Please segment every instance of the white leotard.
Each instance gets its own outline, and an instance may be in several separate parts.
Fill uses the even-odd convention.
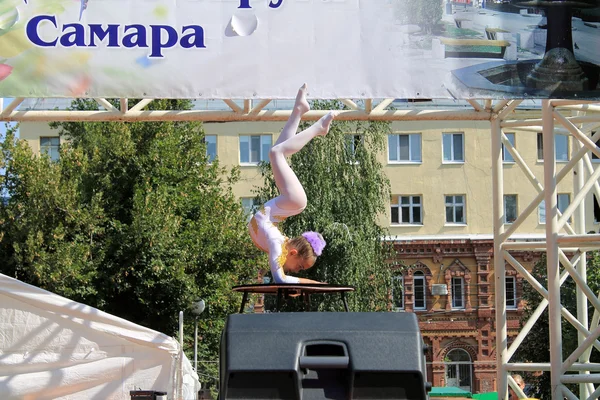
[[[275,198],[265,203],[261,210],[256,213],[249,222],[249,230],[251,238],[257,247],[269,254],[269,263],[271,272],[275,283],[299,283],[299,278],[285,275],[283,268],[287,255],[287,242],[288,238],[281,233],[277,225],[286,218],[301,213],[304,208],[293,210],[285,210],[278,207],[275,203]]]

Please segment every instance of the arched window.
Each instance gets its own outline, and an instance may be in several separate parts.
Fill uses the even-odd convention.
[[[468,352],[463,349],[457,348],[448,352],[445,358],[446,370],[446,386],[454,387],[458,387],[464,390],[471,391],[472,383],[472,361]]]
[[[413,278],[414,302],[414,310],[426,310],[426,281],[424,273],[421,271],[415,271]]]
[[[392,277],[392,295],[393,307],[395,311],[402,310],[404,309],[404,275],[397,275]]]

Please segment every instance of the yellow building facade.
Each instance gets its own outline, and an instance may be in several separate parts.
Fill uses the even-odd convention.
[[[391,238],[474,238],[482,236],[490,239],[492,232],[492,191],[490,123],[486,121],[400,121],[392,123],[392,137],[417,137],[421,141],[419,160],[390,160],[389,140],[387,152],[378,155],[391,185],[391,198],[387,213],[380,216],[380,224],[389,229]],[[231,122],[227,123],[205,123],[204,128],[209,142],[214,141],[214,152],[223,166],[240,166],[241,178],[234,188],[235,194],[241,198],[251,198],[255,187],[263,184],[255,162],[242,160],[241,140],[262,137],[262,147],[275,142],[283,126],[281,122]],[[538,194],[523,172],[510,156],[509,152],[505,150],[504,175],[504,193],[512,197],[504,203],[515,208],[517,216]],[[505,131],[537,179],[543,183],[543,161],[540,157],[538,133],[523,131]],[[35,153],[58,144],[58,130],[52,130],[46,123],[27,122],[20,125],[20,138],[26,140]],[[540,237],[544,234],[543,210],[536,210],[517,231],[517,235]],[[597,232],[600,227],[596,219],[599,210],[594,211],[594,196],[590,193],[586,206],[586,232],[593,231]],[[559,185],[559,208],[569,203],[573,196],[573,176],[569,175]],[[404,221],[391,213],[402,214],[402,200],[408,201],[412,213],[420,211],[420,220]],[[454,149],[453,160],[444,160],[444,137],[450,137],[457,144],[463,145],[461,150]],[[564,161],[557,162],[558,169],[568,161],[572,147],[568,136],[563,136],[556,150],[564,148],[567,152],[560,156]],[[456,214],[449,218],[446,214],[447,206]],[[456,211],[462,206],[463,213],[457,216]]]

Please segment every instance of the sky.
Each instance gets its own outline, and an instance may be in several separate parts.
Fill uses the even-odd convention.
[[[0,142],[4,140],[5,132],[6,134],[6,125],[4,122],[0,122]],[[11,98],[3,98],[3,103],[5,108],[8,104],[10,104],[13,99]],[[4,169],[1,169],[0,167],[0,174],[2,174],[4,173]]]
[[[6,132],[6,125],[4,122],[0,122],[0,140],[3,140]],[[3,103],[4,107],[5,107],[10,104],[13,100],[12,98],[3,98]]]

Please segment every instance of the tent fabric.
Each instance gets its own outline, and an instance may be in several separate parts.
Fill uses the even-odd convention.
[[[0,398],[4,400],[17,399],[92,399],[129,400],[131,390],[154,390],[168,393],[168,399],[194,399],[199,388],[198,377],[177,341],[171,337],[74,301],[0,274]]]
[[[433,387],[429,394],[430,397],[456,397],[471,398],[472,396],[471,392],[461,389],[457,387]]]

